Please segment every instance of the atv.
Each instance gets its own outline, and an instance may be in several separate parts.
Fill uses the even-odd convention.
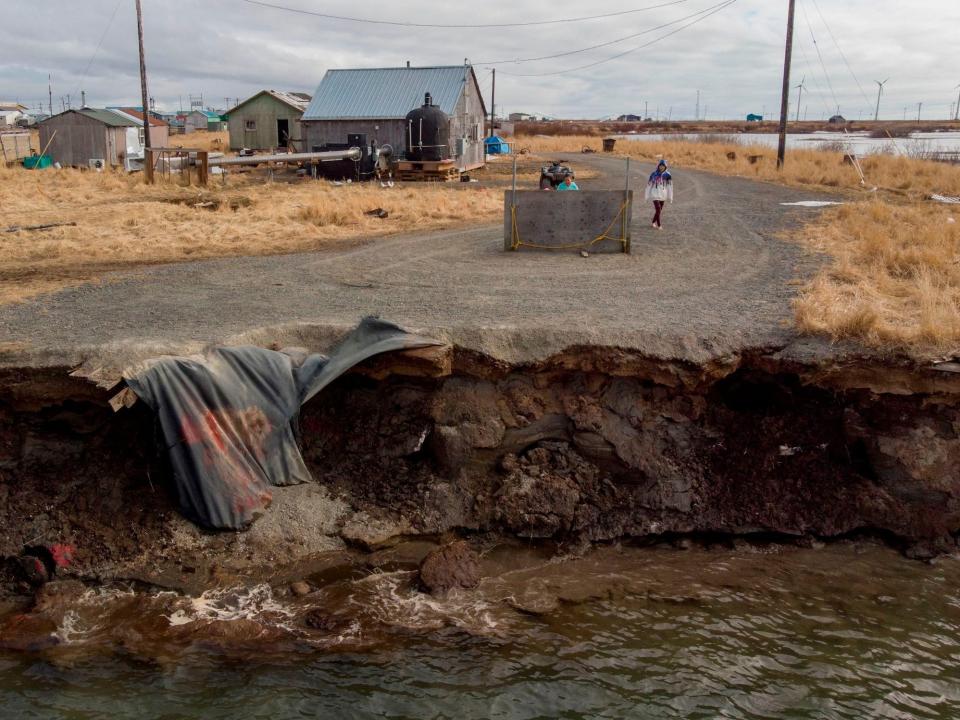
[[[563,164],[568,161],[562,160],[558,160],[542,167],[539,183],[540,189],[556,189],[564,180],[568,176],[574,179],[575,175],[571,168]]]

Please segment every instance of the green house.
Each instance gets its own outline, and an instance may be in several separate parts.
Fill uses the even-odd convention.
[[[747,122],[763,122],[763,115],[751,113],[746,116]]]
[[[308,94],[270,90],[263,90],[240,103],[227,111],[230,142],[230,148],[234,150],[245,148],[256,150],[269,150],[279,148],[291,147],[297,150],[302,150],[300,119],[311,99]]]

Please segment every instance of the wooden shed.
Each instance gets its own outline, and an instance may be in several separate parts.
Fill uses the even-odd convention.
[[[128,147],[142,147],[136,123],[106,109],[83,108],[67,110],[45,120],[39,124],[39,143],[41,148],[48,148],[46,153],[62,165],[88,167],[92,161],[101,161],[105,166],[124,165]]]
[[[255,150],[265,150],[291,146],[299,151],[303,150],[300,120],[311,99],[310,95],[302,93],[263,90],[240,103],[228,111],[229,123],[230,148],[236,150],[247,148]]]
[[[484,133],[486,110],[474,70],[470,65],[328,70],[301,120],[306,151],[323,145],[346,143],[348,134],[366,134],[369,142],[392,145],[399,156],[406,149],[408,134],[406,113],[423,105],[425,94],[430,93],[434,102],[449,118],[450,156],[462,171],[482,166],[485,160]]]

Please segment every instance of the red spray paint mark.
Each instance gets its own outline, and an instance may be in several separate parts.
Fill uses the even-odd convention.
[[[75,546],[68,544],[57,543],[50,546],[50,551],[55,564],[59,568],[67,567],[72,564],[75,556]]]

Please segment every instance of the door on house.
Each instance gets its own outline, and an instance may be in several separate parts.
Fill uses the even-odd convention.
[[[277,129],[278,147],[286,147],[289,143],[289,119],[277,119]]]

